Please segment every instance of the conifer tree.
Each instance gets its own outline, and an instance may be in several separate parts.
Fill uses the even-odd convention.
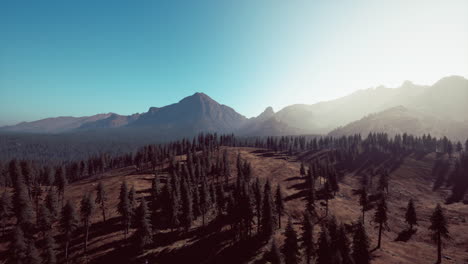
[[[322,225],[321,232],[318,240],[317,257],[317,264],[327,264],[331,263],[332,259],[332,254],[330,237],[329,236],[328,231],[325,225]]]
[[[85,237],[84,250],[86,253],[87,249],[88,240],[89,232],[89,228],[91,224],[91,217],[93,213],[94,209],[94,204],[90,196],[90,194],[85,194],[82,199],[80,205],[80,211],[81,219],[83,223],[85,231]]]
[[[202,223],[204,227],[205,225],[205,217],[209,210],[210,206],[210,196],[208,187],[206,181],[206,179],[202,179],[202,181],[200,193],[200,206],[202,217]]]
[[[45,238],[47,233],[52,229],[52,217],[49,210],[48,209],[45,205],[41,205],[39,209],[37,221],[37,226],[39,231],[42,232],[43,238]]]
[[[58,203],[56,194],[52,187],[50,187],[45,199],[45,204],[51,215],[53,219],[53,221],[57,217],[59,212],[58,207]]]
[[[130,222],[132,222],[137,208],[136,193],[136,191],[133,185],[131,186],[129,193],[128,191],[128,196],[130,212]]]
[[[299,263],[299,251],[298,240],[297,235],[293,227],[292,220],[289,218],[285,231],[285,241],[283,247],[283,252],[285,263],[286,264],[295,264]]]
[[[378,241],[377,248],[381,248],[381,239],[382,233],[384,228],[387,229],[387,219],[388,221],[387,212],[387,207],[386,200],[384,195],[382,195],[382,197],[377,206],[376,212],[375,212],[373,221],[378,224],[379,233],[378,234]]]
[[[281,226],[281,217],[284,213],[284,204],[283,197],[279,183],[276,190],[275,199],[276,211],[278,219],[278,227],[280,230]]]
[[[306,173],[305,170],[304,163],[301,163],[300,171],[300,175],[303,177],[304,177]]]
[[[326,181],[323,188],[323,193],[325,201],[325,207],[326,211],[325,216],[328,216],[329,206],[329,199],[333,198],[332,197],[332,192],[331,187],[329,181]]]
[[[267,238],[269,238],[273,233],[275,225],[274,208],[273,201],[271,193],[271,186],[269,180],[265,183],[264,189],[262,213],[262,224],[261,226],[263,235]]]
[[[97,186],[96,189],[96,196],[95,203],[98,204],[101,210],[102,215],[103,219],[103,222],[106,222],[106,216],[107,204],[106,206],[107,200],[107,196],[106,191],[102,182],[100,181]]]
[[[255,203],[255,207],[257,219],[257,233],[260,233],[260,229],[262,216],[261,214],[262,210],[262,192],[260,182],[258,178],[256,178],[256,180],[254,184],[253,185],[253,190]]]
[[[405,216],[405,221],[410,225],[409,230],[412,231],[414,225],[417,225],[417,218],[415,209],[414,204],[412,199],[410,199],[410,201],[408,203],[407,210]]]
[[[42,260],[37,249],[35,245],[34,240],[30,240],[27,247],[26,255],[26,259],[25,263],[30,264],[41,264]]]
[[[131,220],[131,209],[128,192],[128,187],[126,182],[124,180],[121,185],[120,189],[119,200],[117,211],[121,215],[122,219],[122,224],[124,227],[124,231],[125,239],[128,233]]]
[[[370,262],[369,241],[364,226],[361,222],[357,222],[359,223],[355,226],[355,230],[353,236],[352,255],[354,262],[354,263],[365,264],[369,264]]]
[[[282,262],[281,255],[279,250],[274,239],[273,238],[271,245],[271,247],[269,251],[267,256],[267,260],[272,264],[281,264]]]
[[[2,234],[5,235],[5,229],[6,225],[9,220],[11,216],[11,207],[12,207],[10,198],[7,192],[5,190],[2,194],[2,196],[0,198],[0,223],[2,230]]]
[[[428,229],[432,232],[431,237],[432,235],[432,239],[437,245],[437,262],[435,263],[441,263],[442,251],[442,241],[444,238],[448,239],[450,238],[448,229],[448,225],[441,206],[438,203],[430,219],[431,224]]]
[[[183,182],[181,190],[182,210],[181,221],[187,232],[190,229],[194,216],[193,217],[192,196],[188,185],[185,179]]]
[[[388,194],[388,183],[389,185],[388,178],[389,176],[387,172],[385,171],[382,173],[381,173],[378,184],[378,189],[383,192],[385,190]]]
[[[63,207],[64,199],[64,195],[66,187],[66,186],[68,183],[67,178],[66,178],[64,169],[61,166],[57,167],[55,177],[55,185],[57,188],[60,203]]]
[[[172,191],[171,196],[170,194],[169,214],[169,223],[171,227],[171,231],[172,230],[180,224],[179,214],[180,208],[180,202],[177,195],[175,191]]]
[[[23,230],[18,226],[14,229],[13,234],[13,240],[11,244],[10,249],[12,253],[12,257],[13,263],[24,263],[26,259],[27,250],[27,246],[24,235]]]
[[[360,204],[362,208],[361,207],[362,215],[362,221],[364,224],[365,220],[365,211],[367,210],[368,204],[368,199],[367,192],[365,188],[363,188],[360,193],[359,204]]]
[[[77,227],[78,220],[76,214],[75,209],[72,203],[68,200],[64,207],[62,209],[61,216],[59,224],[60,230],[62,232],[64,240],[65,240],[65,252],[64,252],[66,261],[68,264],[68,259],[69,253],[68,251],[70,242],[72,239],[73,234]]]
[[[302,247],[304,251],[307,264],[310,264],[313,257],[314,257],[315,253],[315,247],[313,237],[313,226],[310,214],[307,212],[305,212],[303,217],[302,228]]]
[[[146,200],[142,197],[140,205],[137,209],[136,216],[136,226],[137,230],[135,233],[136,240],[138,248],[141,252],[144,248],[144,247],[152,243],[152,229],[151,224],[149,220],[149,212],[147,206]]]
[[[306,201],[306,208],[307,212],[311,215],[315,215],[315,197],[316,199],[315,192],[315,188],[312,186],[311,186],[308,191]]]
[[[338,228],[337,235],[337,248],[340,254],[340,263],[343,264],[353,264],[350,252],[350,243],[348,237],[347,237],[344,225],[342,225]]]
[[[55,241],[52,234],[50,233],[48,233],[45,239],[45,250],[43,260],[44,258],[44,263],[51,264],[56,264],[57,262],[57,258],[56,247]]]

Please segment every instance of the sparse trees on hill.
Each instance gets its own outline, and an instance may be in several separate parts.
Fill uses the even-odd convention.
[[[383,194],[381,199],[378,203],[376,211],[374,215],[374,222],[378,224],[379,233],[378,234],[378,241],[377,248],[381,248],[381,238],[384,227],[386,230],[387,226],[387,219],[388,221],[387,212],[387,207],[386,200],[384,195]]]
[[[414,225],[417,225],[417,218],[415,209],[414,204],[412,199],[409,200],[407,208],[405,215],[405,220],[409,225],[409,230],[412,231]]]
[[[442,251],[442,241],[445,237],[445,239],[450,238],[448,229],[448,225],[441,206],[438,203],[430,219],[431,225],[429,226],[429,230],[432,231],[432,239],[437,245],[437,262],[435,263],[441,263]]]
[[[69,245],[72,238],[73,234],[77,227],[78,220],[76,214],[75,209],[72,203],[68,200],[64,207],[62,209],[61,216],[59,224],[60,230],[62,232],[64,240],[65,240],[65,259],[68,264],[69,249]]]
[[[107,204],[106,206],[107,200],[107,196],[106,191],[102,182],[100,181],[97,186],[96,189],[96,196],[95,203],[98,204],[101,210],[103,219],[103,222],[106,222],[106,216]]]
[[[364,226],[362,222],[358,222],[358,223],[355,227],[354,235],[353,236],[352,255],[354,262],[354,263],[365,264],[369,264],[370,262],[369,241]]]
[[[298,240],[297,235],[293,227],[292,220],[289,218],[285,231],[285,241],[283,247],[283,251],[284,259],[286,264],[295,264],[299,263],[299,251]]]

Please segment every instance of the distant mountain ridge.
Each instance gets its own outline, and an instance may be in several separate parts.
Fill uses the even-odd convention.
[[[306,134],[343,134],[375,130],[380,131],[401,131],[419,133],[423,131],[454,137],[461,137],[463,133],[468,134],[464,124],[468,122],[468,80],[459,76],[452,76],[441,79],[432,86],[417,85],[406,80],[399,88],[380,87],[356,91],[349,95],[333,100],[309,105],[305,104],[290,105],[275,113],[271,107],[266,108],[259,116],[248,119],[230,107],[217,102],[204,93],[196,93],[183,99],[176,103],[161,107],[150,107],[147,112],[127,116],[110,113],[84,117],[63,117],[49,118],[0,128],[1,131],[40,133],[137,133],[158,136],[164,138],[172,138],[195,135],[200,132],[234,133],[247,136],[272,136]],[[417,127],[404,124],[404,120],[411,120],[421,126]],[[395,116],[399,116],[402,122],[396,122]],[[451,125],[450,131],[442,127]]]

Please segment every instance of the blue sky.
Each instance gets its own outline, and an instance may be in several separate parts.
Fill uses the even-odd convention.
[[[146,111],[151,106],[161,106],[173,103],[196,92],[204,92],[219,102],[230,106],[248,117],[258,115],[266,106],[273,106],[276,111],[292,103],[311,103],[340,97],[356,90],[383,85],[396,87],[406,80],[428,85],[447,75],[468,76],[468,1],[278,1],[274,0],[204,1],[14,1],[0,1],[0,125],[64,115],[80,116],[108,112],[127,114]]]

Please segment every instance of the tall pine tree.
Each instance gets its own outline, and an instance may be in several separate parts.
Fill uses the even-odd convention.
[[[435,263],[441,263],[442,251],[442,240],[445,238],[450,238],[448,229],[448,225],[444,214],[442,208],[438,203],[430,219],[431,225],[430,224],[429,229],[432,233],[431,232],[432,239],[437,245],[437,262]]]

